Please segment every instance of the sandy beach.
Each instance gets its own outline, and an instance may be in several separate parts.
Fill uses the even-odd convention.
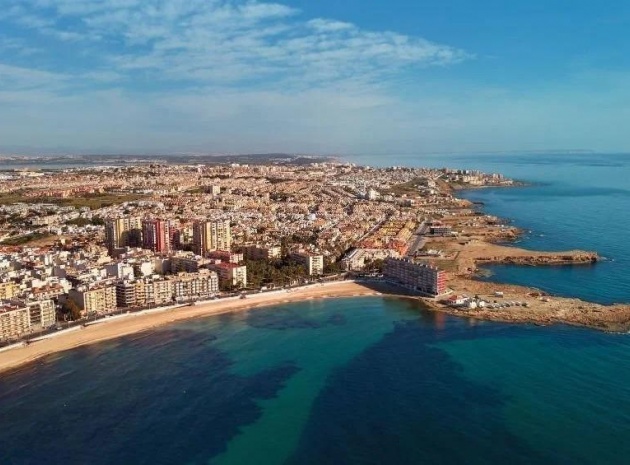
[[[13,369],[51,354],[151,329],[182,320],[256,308],[311,299],[347,297],[371,295],[380,295],[380,292],[351,281],[344,281],[279,291],[252,295],[245,299],[234,298],[222,299],[192,306],[168,309],[158,309],[104,319],[83,328],[75,328],[33,341],[29,346],[8,348],[0,351],[0,372]]]
[[[343,281],[252,295],[246,299],[228,298],[211,301],[192,306],[162,308],[127,314],[99,320],[83,328],[76,327],[34,340],[27,346],[14,346],[0,349],[0,373],[17,368],[51,354],[152,329],[167,324],[188,319],[271,306],[280,304],[314,299],[377,295],[405,296],[405,290],[391,287],[382,282],[370,284],[350,281]],[[505,294],[501,301],[517,300],[528,303],[528,307],[493,309],[453,309],[432,299],[421,299],[428,309],[452,314],[461,317],[517,323],[549,324],[562,323],[610,331],[627,331],[630,326],[630,305],[605,306],[568,298],[552,297],[541,299],[533,289],[512,285],[480,282],[473,279],[457,278],[448,283],[455,293],[477,294],[491,301],[494,290],[501,289]]]

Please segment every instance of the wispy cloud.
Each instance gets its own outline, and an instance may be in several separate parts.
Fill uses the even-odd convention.
[[[292,7],[271,1],[235,0],[6,0],[0,16],[0,30],[7,31],[0,39],[0,139],[16,145],[32,145],[35,137],[42,145],[67,146],[70,139],[84,147],[117,147],[121,150],[159,147],[163,151],[183,149],[229,151],[262,150],[330,150],[330,146],[349,147],[361,140],[369,142],[371,133],[386,133],[399,102],[391,90],[407,70],[447,67],[475,57],[460,48],[386,30],[367,30],[359,25],[330,18],[313,18]],[[31,58],[20,59],[19,50],[40,50]]]
[[[249,1],[187,0],[95,0],[88,2],[73,0],[13,0],[13,6],[7,9],[4,18],[18,26],[61,40],[83,41],[85,46],[102,58],[102,64],[133,79],[148,78],[155,82],[174,81],[187,81],[198,84],[240,85],[245,82],[303,85],[325,84],[349,78],[375,81],[386,73],[412,66],[441,66],[460,62],[472,56],[457,48],[387,31],[369,31],[352,24],[323,18],[303,18],[298,10],[278,3]]]

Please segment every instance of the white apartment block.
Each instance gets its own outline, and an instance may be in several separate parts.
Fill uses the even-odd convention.
[[[301,252],[297,253],[291,254],[291,258],[297,261],[301,264],[305,266],[309,275],[322,275],[324,272],[324,259],[323,255],[317,254],[313,254],[306,252]]]

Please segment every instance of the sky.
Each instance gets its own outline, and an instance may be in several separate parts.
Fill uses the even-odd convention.
[[[630,153],[630,4],[627,0],[475,0],[90,0],[3,0],[0,15],[0,153],[258,153],[369,154],[570,150],[574,149]]]

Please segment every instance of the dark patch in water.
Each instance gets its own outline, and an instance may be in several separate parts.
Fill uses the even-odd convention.
[[[255,422],[262,414],[256,400],[272,398],[299,369],[293,363],[286,363],[251,377],[240,377],[229,372],[233,362],[225,354],[210,345],[213,336],[193,331],[177,330],[161,330],[139,338],[128,338],[105,345],[114,346],[116,350],[104,350],[102,345],[82,348],[68,353],[54,363],[41,363],[31,369],[3,377],[0,381],[0,416],[3,426],[0,432],[0,463],[25,465],[58,464],[204,464],[212,457],[222,452],[241,427]],[[97,369],[85,370],[76,369],[88,365],[97,365]]]
[[[347,324],[347,320],[345,316],[344,315],[339,313],[335,313],[328,318],[327,321],[330,325],[337,326],[343,326]]]
[[[297,329],[315,329],[324,327],[325,324],[312,318],[308,318],[302,315],[298,312],[287,308],[277,308],[272,311],[260,312],[250,312],[247,316],[247,324],[252,327],[262,329],[284,330]]]
[[[295,329],[318,328],[322,326],[317,322],[300,316],[289,310],[279,310],[277,314],[265,312],[254,312],[249,314],[247,318],[247,324],[252,327],[262,329],[286,330]]]
[[[288,464],[418,464],[557,463],[570,463],[562,457],[539,453],[509,431],[504,422],[502,408],[505,402],[499,392],[491,387],[477,384],[464,377],[459,366],[443,351],[428,344],[436,336],[415,322],[406,322],[399,325],[379,343],[369,348],[346,366],[334,373],[316,401],[298,447]]]

